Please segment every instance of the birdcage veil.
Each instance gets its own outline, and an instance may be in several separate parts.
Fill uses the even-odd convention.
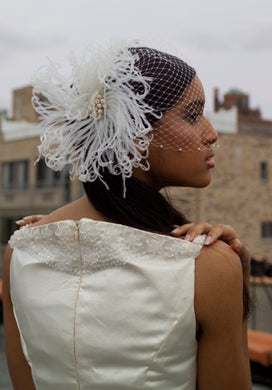
[[[103,170],[107,169],[112,175],[122,175],[125,195],[125,179],[132,176],[133,168],[149,169],[148,152],[150,143],[157,147],[169,149],[179,152],[199,151],[211,146],[201,141],[209,129],[203,118],[203,91],[200,83],[195,83],[196,73],[192,67],[177,57],[151,48],[128,44],[120,43],[107,45],[91,46],[87,48],[82,58],[78,59],[74,56],[70,57],[71,72],[69,76],[63,75],[61,68],[52,62],[37,71],[33,78],[33,105],[41,120],[41,143],[39,147],[39,155],[44,157],[47,165],[54,170],[62,170],[67,163],[70,167],[71,178],[76,176],[83,182],[103,180]]]

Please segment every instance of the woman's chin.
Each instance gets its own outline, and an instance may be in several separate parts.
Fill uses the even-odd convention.
[[[200,188],[204,188],[208,186],[211,182],[211,176],[209,172],[207,173],[209,174],[204,175],[201,177],[200,178],[196,178],[185,184],[183,182],[182,186],[185,187]]]
[[[201,182],[200,183],[198,188],[203,188],[208,186],[211,182],[211,176],[209,173],[206,178]]]

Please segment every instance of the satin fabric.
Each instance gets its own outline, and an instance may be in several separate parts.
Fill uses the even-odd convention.
[[[195,259],[199,254],[203,244],[203,236],[191,243],[183,240],[111,223],[83,219],[78,222],[68,220],[37,227],[26,228],[17,232],[10,240],[13,251],[10,273],[11,298],[25,356],[31,367],[33,379],[37,389],[72,390],[76,389],[119,390],[125,389],[164,390],[196,390],[196,367],[197,343],[195,338],[196,324],[194,309],[194,279]]]

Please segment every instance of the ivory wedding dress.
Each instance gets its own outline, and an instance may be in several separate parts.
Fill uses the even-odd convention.
[[[10,244],[14,248],[10,272],[11,296],[24,354],[31,367],[34,382],[38,390],[91,390],[155,389],[160,390],[196,390],[196,366],[197,344],[195,336],[196,324],[194,309],[194,278],[195,260],[202,248],[204,236],[199,236],[193,243],[176,238],[148,232],[118,224],[85,219],[78,222],[67,220],[36,227],[22,228],[11,237]]]

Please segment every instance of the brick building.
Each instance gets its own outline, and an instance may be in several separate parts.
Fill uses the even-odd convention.
[[[37,113],[33,110],[31,101],[32,97],[32,88],[31,86],[28,86],[14,90],[13,91],[13,119],[17,121],[24,121],[32,123],[38,123],[38,118]]]

